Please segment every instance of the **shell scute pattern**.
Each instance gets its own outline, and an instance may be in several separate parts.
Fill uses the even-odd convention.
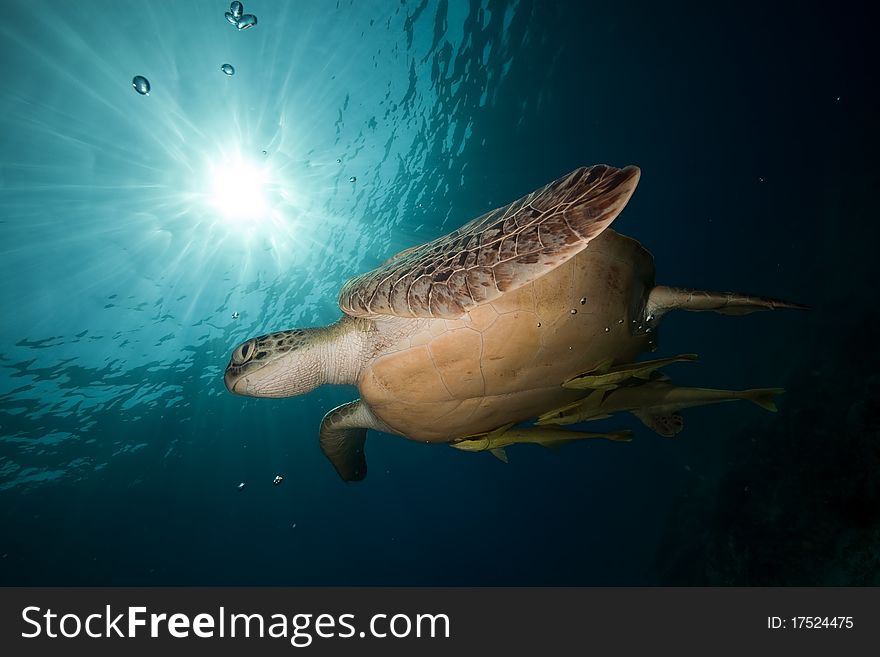
[[[384,315],[451,319],[459,317],[472,308],[531,282],[575,255],[607,227],[625,205],[637,184],[639,173],[636,167],[620,169],[603,165],[580,169],[506,206],[492,211],[438,239],[398,254],[373,271],[351,279],[342,288],[339,299],[340,307],[345,313],[357,317]]]

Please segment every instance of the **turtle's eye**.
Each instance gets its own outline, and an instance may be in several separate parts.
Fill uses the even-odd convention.
[[[254,347],[254,340],[250,340],[237,347],[232,355],[232,363],[235,365],[240,365],[247,362],[256,350]]]

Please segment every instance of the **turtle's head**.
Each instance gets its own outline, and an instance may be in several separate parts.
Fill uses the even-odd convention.
[[[304,394],[327,381],[326,370],[326,329],[297,329],[278,332],[250,339],[235,348],[225,371],[224,379],[227,389],[233,393],[247,396],[280,398]]]

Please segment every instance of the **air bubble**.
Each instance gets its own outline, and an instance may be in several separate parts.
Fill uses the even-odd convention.
[[[136,92],[142,95],[149,95],[151,88],[150,82],[144,76],[138,75],[132,79],[132,85]]]
[[[248,29],[256,25],[258,21],[256,16],[251,14],[246,14],[239,18],[236,25],[239,31],[243,30]]]
[[[220,68],[223,73],[228,76],[232,76],[236,73],[234,67],[230,64],[224,63]]]

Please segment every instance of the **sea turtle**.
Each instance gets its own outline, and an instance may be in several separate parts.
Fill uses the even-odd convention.
[[[374,270],[349,280],[338,295],[343,317],[328,327],[287,330],[247,340],[234,350],[225,372],[225,384],[232,393],[260,397],[284,397],[303,394],[323,384],[356,384],[362,397],[326,413],[320,428],[320,446],[344,481],[360,480],[366,475],[365,441],[368,428],[427,442],[457,443],[564,408],[595,393],[585,373],[606,374],[595,379],[595,388],[606,392],[627,384],[626,369],[632,364],[634,381],[650,378],[655,365],[634,362],[639,354],[654,347],[657,323],[671,309],[711,310],[732,315],[796,305],[772,299],[734,294],[691,291],[654,285],[654,258],[636,241],[607,228],[634,193],[641,170],[598,165],[580,168],[513,203],[483,215],[447,235],[399,253]],[[510,444],[494,437],[479,444]],[[656,363],[692,359],[688,355]]]

